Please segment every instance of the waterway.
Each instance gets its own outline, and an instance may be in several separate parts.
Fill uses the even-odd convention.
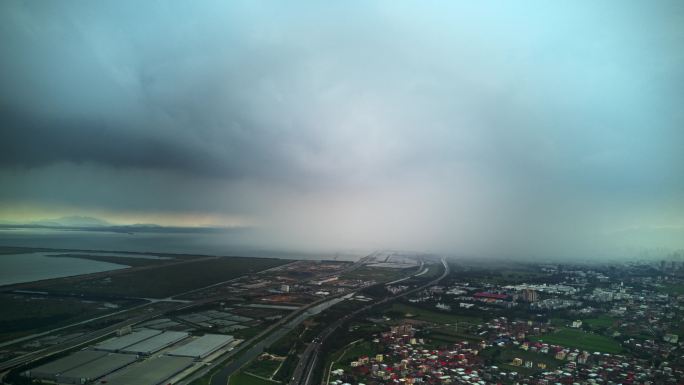
[[[0,255],[0,286],[48,279],[65,277],[121,269],[129,267],[128,265],[98,261],[80,258],[62,257],[57,258],[50,255],[63,254],[65,253],[47,252],[32,252],[34,253],[14,254],[10,254]],[[97,253],[85,253],[92,255],[100,255]]]
[[[318,314],[336,304],[346,299],[350,295],[334,298],[312,307],[303,312],[294,318],[275,330],[265,338],[255,344],[234,361],[215,374],[211,381],[211,385],[226,385],[228,377],[244,365],[255,358],[271,345],[277,341],[299,325],[306,319],[310,317]]]

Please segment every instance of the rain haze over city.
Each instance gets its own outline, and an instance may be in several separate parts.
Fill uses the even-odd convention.
[[[178,234],[179,243],[165,233],[128,238],[101,233],[40,234],[41,246],[74,247],[81,239],[93,246],[146,250],[148,237],[170,251],[181,243],[186,251],[257,249],[330,252],[390,247],[477,256],[586,258],[653,255],[684,248],[683,99],[684,95],[683,6],[678,1],[532,2],[343,2],[332,4],[313,2],[69,2],[7,1],[0,5],[1,49],[0,216],[6,225],[54,222],[66,217],[78,226],[154,224],[166,227],[213,228]],[[24,232],[2,232],[0,242],[29,244]]]
[[[681,0],[361,1],[0,0],[0,385],[684,385],[684,6]]]

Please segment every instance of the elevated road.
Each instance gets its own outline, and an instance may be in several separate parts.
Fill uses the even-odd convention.
[[[130,313],[129,317],[124,321],[81,335],[58,345],[28,353],[0,363],[0,379],[2,379],[2,373],[19,366],[29,364],[35,361],[66,351],[84,346],[115,332],[122,328],[144,322],[169,312],[176,311],[217,301],[223,299],[223,296],[205,298],[193,301],[181,301],[174,298],[182,296],[212,287],[233,282],[245,276],[241,276],[232,279],[185,292],[163,299],[144,299],[150,302],[141,305],[74,323],[47,331],[20,338],[0,344],[0,347],[12,345],[75,327],[81,326],[95,321]],[[172,307],[165,306],[160,309],[154,309],[160,302],[173,303]],[[286,264],[261,271],[259,274],[290,265]],[[221,257],[207,257],[200,260],[212,259]],[[77,276],[82,278],[86,276]]]
[[[359,309],[338,320],[325,329],[310,343],[302,354],[289,385],[311,385],[318,358],[320,355],[320,349],[325,340],[338,328],[358,314],[375,307],[414,293],[436,284],[448,275],[449,271],[448,262],[443,258],[440,260],[444,267],[444,271],[438,278],[434,279],[427,283],[413,289],[384,299]]]

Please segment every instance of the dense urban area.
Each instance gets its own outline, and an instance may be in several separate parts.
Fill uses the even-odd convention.
[[[378,251],[355,261],[225,257],[12,248],[1,249],[6,256],[39,253],[50,258],[71,258],[121,264],[123,268],[86,274],[11,284],[0,287],[3,312],[0,316],[0,368],[3,384],[112,384],[116,385],[205,384],[255,385],[488,384],[682,384],[684,380],[684,352],[680,337],[684,332],[684,265],[680,254],[658,261],[583,264],[476,261],[396,251]]]

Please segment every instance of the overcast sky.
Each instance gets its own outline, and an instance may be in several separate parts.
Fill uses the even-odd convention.
[[[94,216],[116,224],[151,223],[174,226],[211,225],[252,228],[257,235],[243,241],[266,247],[311,250],[350,248],[400,248],[468,255],[585,257],[637,253],[645,249],[675,250],[684,247],[684,1],[480,1],[476,2],[134,1],[7,1],[0,3],[0,220],[27,221],[70,215]]]

